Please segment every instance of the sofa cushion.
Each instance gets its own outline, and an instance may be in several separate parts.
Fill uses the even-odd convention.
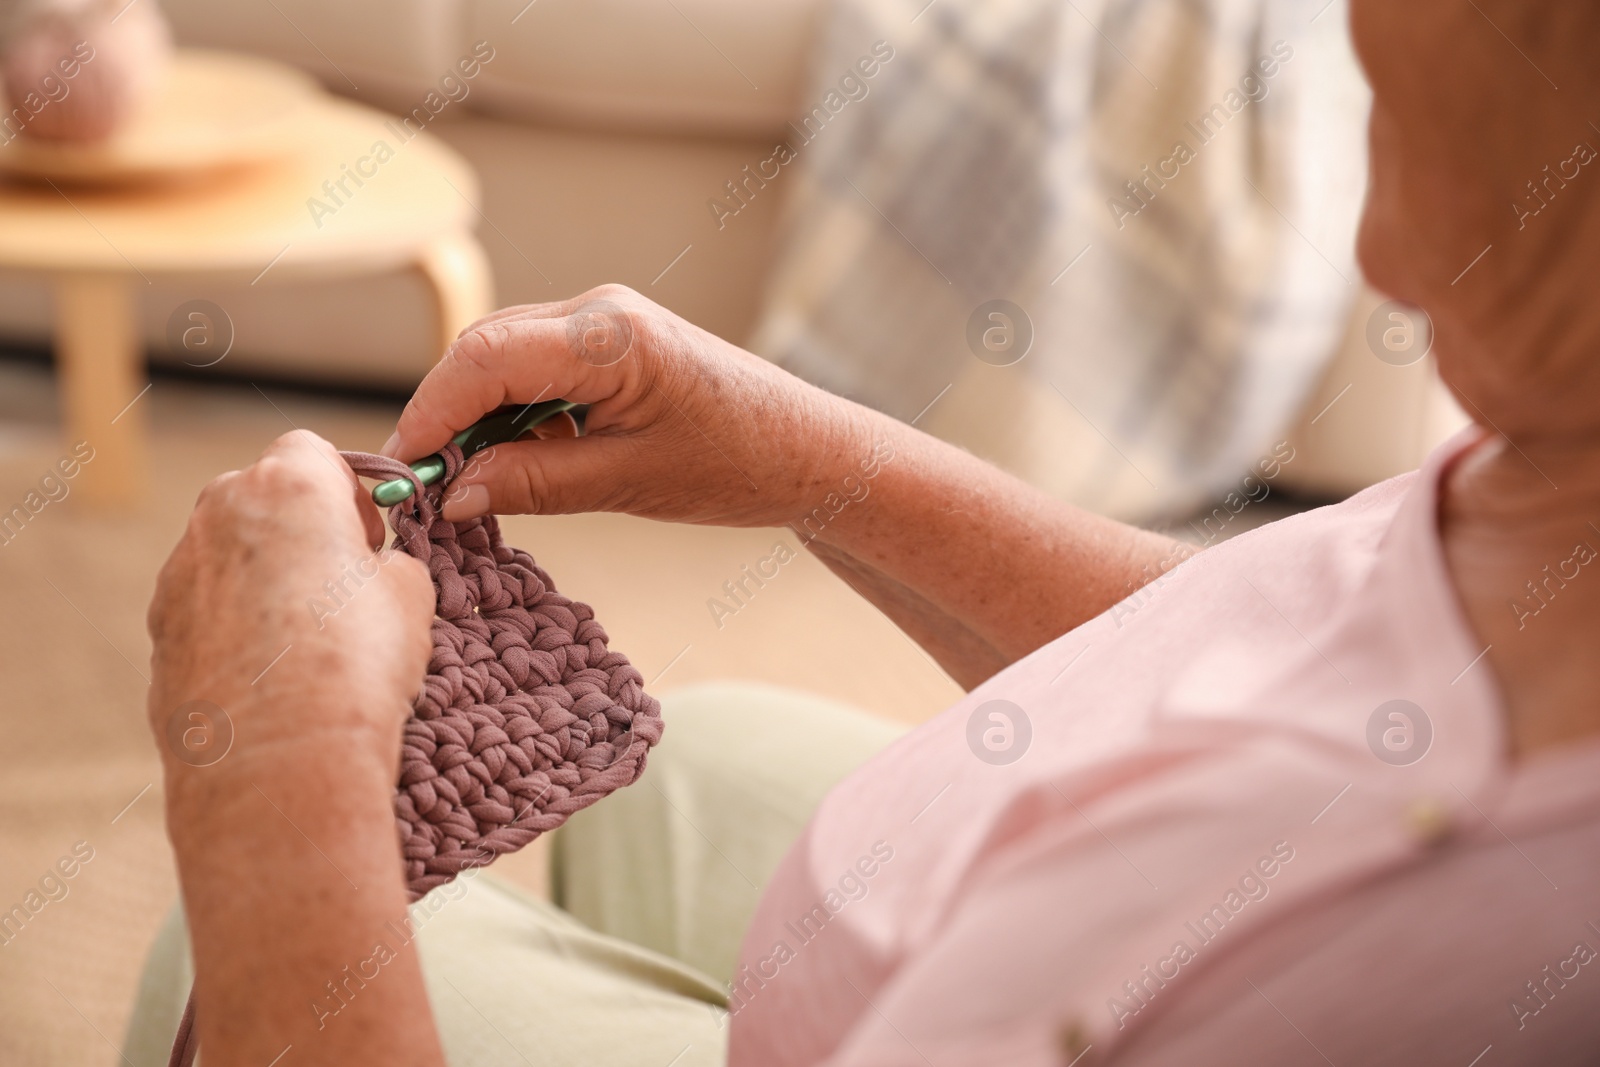
[[[667,0],[471,0],[467,10],[469,40],[489,40],[498,53],[482,77],[480,105],[509,117],[636,129],[717,134],[763,135],[781,130],[802,97],[812,43],[827,0]]]
[[[470,86],[466,107],[508,118],[565,125],[659,132],[762,136],[781,130],[801,97],[811,43],[826,0],[766,0],[758,5],[726,0],[312,0],[275,0],[271,3],[219,4],[212,0],[162,0],[180,44],[243,51],[280,59],[316,74],[329,88],[403,113],[418,105],[482,41],[494,51]]]
[[[465,0],[273,0],[269,3],[218,3],[214,0],[160,0],[180,45],[240,51],[277,59],[315,74],[330,90],[402,110],[419,101],[453,67],[464,50]]]

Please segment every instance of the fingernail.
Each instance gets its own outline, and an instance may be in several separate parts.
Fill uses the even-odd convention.
[[[471,485],[453,489],[444,502],[442,510],[443,517],[449,521],[461,521],[478,517],[487,513],[490,505],[490,493],[484,485]]]
[[[388,439],[379,451],[380,455],[394,457],[397,453],[401,438],[397,430]]]

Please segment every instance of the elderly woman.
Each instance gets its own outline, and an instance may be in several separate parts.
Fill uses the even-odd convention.
[[[1352,0],[1357,43],[1375,89],[1372,180],[1359,251],[1374,284],[1431,312],[1443,377],[1478,422],[1417,472],[1201,553],[1067,507],[916,431],[817,391],[619,288],[561,304],[509,309],[468,329],[415,395],[388,451],[417,458],[496,405],[558,395],[590,405],[586,436],[503,445],[464,482],[450,513],[622,511],[668,521],[754,526],[797,523],[877,457],[870,494],[821,525],[807,545],[973,691],[944,715],[900,738],[845,710],[763,690],[715,690],[667,702],[668,736],[646,782],[603,803],[557,835],[559,910],[478,880],[410,937],[390,807],[402,719],[425,666],[431,598],[423,568],[399,559],[317,634],[299,605],[382,533],[325,442],[294,434],[207,489],[161,580],[150,618],[155,647],[152,722],[191,698],[226,706],[237,730],[232,754],[208,769],[168,762],[167,803],[193,944],[202,1045],[207,1065],[292,1063],[675,1064],[1540,1064],[1592,1063],[1600,1046],[1600,658],[1600,525],[1600,305],[1590,292],[1600,263],[1600,177],[1586,173],[1600,113],[1596,0]],[[151,966],[131,1053],[157,1056],[182,1001],[183,953],[173,932]],[[584,340],[599,300],[632,332],[625,354]],[[249,681],[288,642],[311,661]]]

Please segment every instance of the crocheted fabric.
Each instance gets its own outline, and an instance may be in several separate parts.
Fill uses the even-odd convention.
[[[459,446],[445,448],[446,474],[435,487],[425,490],[408,466],[387,457],[355,452],[340,453],[358,475],[382,479],[410,478],[418,493],[389,512],[397,549],[426,563],[438,594],[427,677],[404,731],[401,771],[394,804],[408,891],[413,901],[469,869],[487,865],[500,855],[516,851],[591,803],[638,779],[663,729],[658,702],[643,692],[643,679],[625,656],[611,650],[590,606],[565,598],[526,552],[506,546],[493,515],[457,523],[439,517],[442,499],[464,462]],[[190,1067],[198,1050],[192,991],[175,1040],[168,1067]]]
[[[438,517],[441,499],[464,462],[458,446],[445,449],[446,473],[437,485],[390,509],[390,521],[397,535],[393,545],[427,564],[439,596],[432,629],[433,649],[424,686],[406,725],[395,809],[408,886],[414,899],[468,870],[522,847],[598,799],[637,780],[662,729],[658,702],[643,692],[643,679],[625,656],[608,648],[608,638],[589,606],[566,598],[526,552],[505,545],[493,515],[457,523]],[[357,474],[382,479],[415,477],[406,465],[379,455],[342,453]]]

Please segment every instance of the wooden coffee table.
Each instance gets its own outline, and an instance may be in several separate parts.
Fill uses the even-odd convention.
[[[493,292],[486,257],[473,235],[478,189],[475,173],[458,154],[424,132],[407,142],[396,134],[398,119],[324,94],[296,73],[258,60],[180,51],[170,81],[183,96],[142,128],[150,137],[171,136],[185,100],[193,122],[226,120],[229,99],[241,107],[240,126],[209,140],[190,129],[171,144],[188,144],[189,150],[122,143],[105,165],[145,170],[133,181],[124,173],[111,183],[44,178],[0,180],[0,268],[45,274],[54,282],[56,347],[69,443],[88,441],[96,459],[82,468],[74,495],[92,503],[125,503],[140,497],[146,480],[145,372],[139,322],[139,291],[158,275],[235,279],[262,287],[293,278],[333,278],[410,268],[419,271],[435,291],[440,353],[464,325],[490,311]],[[323,184],[346,178],[335,210],[312,215],[311,198],[334,205]],[[275,94],[272,114],[262,115],[262,94]],[[393,153],[379,163],[373,153],[379,141]],[[359,187],[345,175],[357,168],[366,173]],[[162,158],[173,161],[173,171],[160,174]]]

